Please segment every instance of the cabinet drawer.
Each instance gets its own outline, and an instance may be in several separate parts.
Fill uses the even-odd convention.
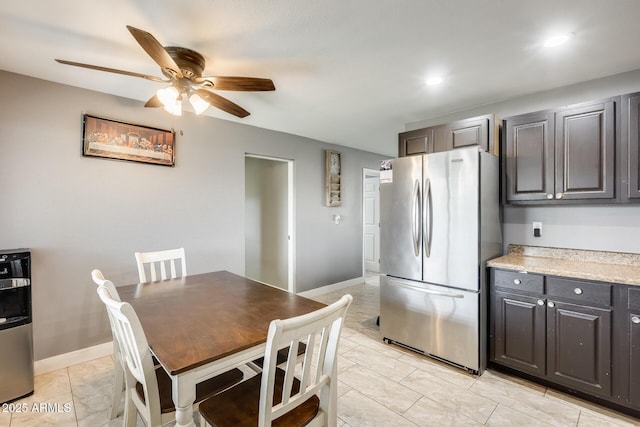
[[[604,284],[554,277],[547,277],[547,294],[550,298],[554,297],[572,300],[577,302],[592,303],[603,305],[611,305],[612,297],[612,286],[608,284]]]
[[[498,287],[512,289],[541,294],[544,293],[544,278],[543,276],[521,272],[517,272],[500,270],[493,270],[493,282],[497,288]]]
[[[640,312],[640,286],[636,287],[629,287],[628,292],[628,310],[631,311]]]

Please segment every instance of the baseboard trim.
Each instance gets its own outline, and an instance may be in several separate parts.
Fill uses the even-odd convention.
[[[103,357],[112,355],[113,351],[113,344],[110,340],[109,342],[59,355],[53,356],[48,358],[35,361],[34,366],[34,372],[36,376],[74,365],[86,362]]]
[[[309,298],[311,298],[322,295],[339,290],[352,286],[364,283],[365,278],[361,276],[355,278],[340,282],[324,286],[306,291],[298,293],[298,295]]]

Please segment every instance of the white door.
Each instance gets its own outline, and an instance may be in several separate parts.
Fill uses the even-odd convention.
[[[379,272],[380,261],[380,245],[379,240],[380,236],[379,217],[379,172],[372,170],[365,170],[363,186],[363,209],[364,215],[363,222],[364,226],[363,235],[364,263],[365,271],[374,272]]]

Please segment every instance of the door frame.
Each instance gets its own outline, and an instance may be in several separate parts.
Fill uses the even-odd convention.
[[[366,279],[366,273],[365,250],[365,185],[367,176],[376,175],[379,177],[380,171],[375,169],[367,168],[363,168],[362,173],[362,184],[361,188],[362,206],[362,234],[361,238],[362,242],[362,277]],[[379,189],[378,191],[378,198],[379,196]]]
[[[288,217],[287,232],[288,236],[287,253],[287,287],[288,292],[296,293],[295,273],[296,269],[295,264],[295,205],[294,195],[295,193],[294,178],[294,160],[250,153],[246,152],[244,158],[253,158],[287,163],[287,207]]]

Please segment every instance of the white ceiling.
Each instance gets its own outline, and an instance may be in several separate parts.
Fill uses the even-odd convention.
[[[210,107],[207,115],[389,155],[396,154],[397,134],[408,123],[548,89],[640,68],[640,0],[379,0],[119,0],[99,1],[77,0],[1,1],[0,15],[0,69],[129,98],[146,101],[162,84],[136,78],[68,66],[53,62],[57,58],[159,76],[161,71],[126,29],[126,24],[151,32],[163,45],[185,46],[202,53],[207,61],[206,75],[237,75],[272,78],[277,88],[275,92],[218,92],[253,113],[243,120]],[[552,50],[542,48],[541,41],[548,35],[558,31],[576,33],[569,43]],[[423,81],[432,74],[444,74],[444,84],[428,88]]]

